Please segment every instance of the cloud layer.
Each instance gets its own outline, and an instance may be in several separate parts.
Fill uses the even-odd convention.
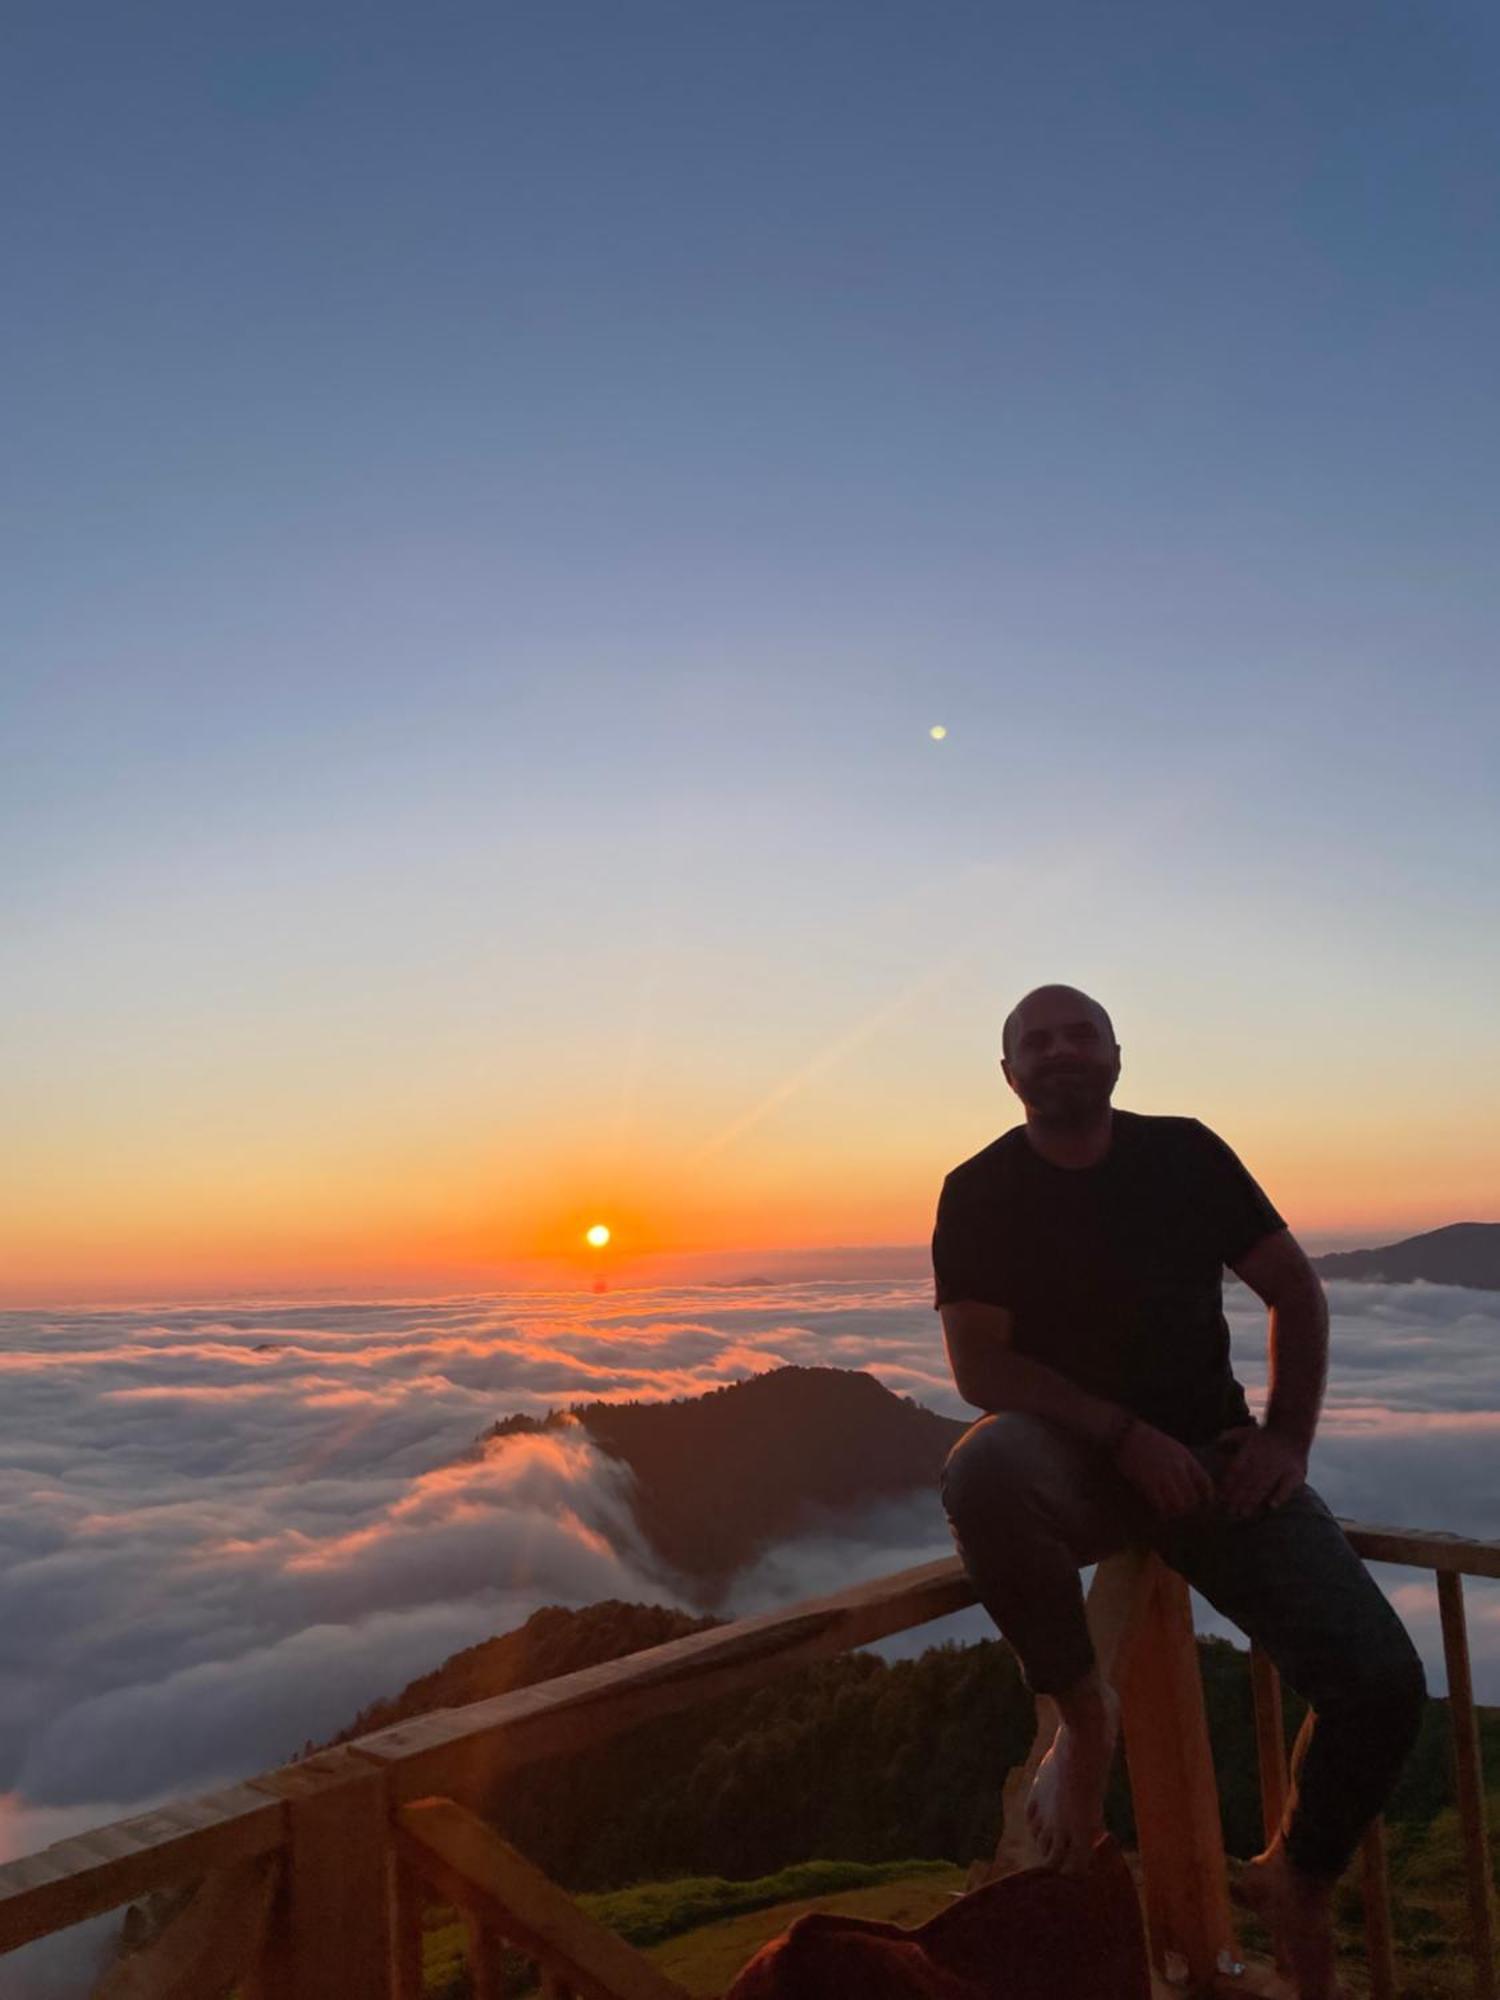
[[[536,1604],[617,1596],[687,1601],[634,1532],[623,1472],[574,1431],[512,1441],[480,1458],[466,1455],[475,1435],[498,1416],[596,1398],[687,1396],[786,1362],[868,1368],[894,1390],[959,1416],[935,1319],[920,1285],[816,1282],[798,1286],[346,1304],[284,1303],[0,1315],[0,1551],[0,1794],[0,1841],[10,1853],[179,1789],[202,1787],[276,1762],[460,1647],[520,1622]],[[1500,1294],[1337,1284],[1334,1379],[1314,1474],[1334,1510],[1363,1519],[1500,1536]],[[757,1609],[948,1551],[936,1496],[917,1496],[855,1519],[830,1519],[740,1577],[731,1608]],[[1480,1698],[1500,1701],[1500,1605],[1491,1586],[1470,1586],[1472,1637]],[[1254,1400],[1263,1385],[1263,1314],[1246,1292],[1230,1289],[1237,1364]],[[1385,1573],[1441,1685],[1435,1606],[1425,1578]]]

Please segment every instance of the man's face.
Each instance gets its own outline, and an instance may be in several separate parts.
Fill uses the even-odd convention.
[[[1001,1063],[1005,1077],[1030,1112],[1044,1122],[1065,1126],[1090,1124],[1107,1107],[1120,1072],[1120,1053],[1103,1012],[1078,994],[1038,994],[1024,1002],[1012,1027],[1008,1057]]]

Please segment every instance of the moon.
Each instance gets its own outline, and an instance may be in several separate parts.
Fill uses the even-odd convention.
[[[941,724],[935,724],[929,730],[929,735],[933,741],[941,741],[945,739],[948,733],[947,728]]]
[[[607,1226],[601,1223],[591,1226],[586,1232],[586,1240],[590,1246],[599,1249],[604,1248],[611,1239],[611,1232]]]

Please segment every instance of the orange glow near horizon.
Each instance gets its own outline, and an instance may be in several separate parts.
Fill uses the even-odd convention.
[[[961,1130],[951,1115],[921,1120],[919,1141],[904,1142],[897,1120],[872,1113],[865,1127],[796,1104],[754,1121],[709,1155],[664,1139],[651,1151],[627,1147],[604,1167],[579,1130],[551,1133],[551,1147],[506,1146],[528,1169],[505,1174],[473,1148],[433,1149],[420,1175],[405,1158],[309,1163],[294,1152],[252,1174],[243,1160],[134,1178],[82,1171],[70,1202],[44,1187],[16,1187],[2,1228],[0,1298],[15,1303],[373,1287],[419,1291],[589,1282],[607,1256],[613,1283],[649,1282],[703,1256],[754,1259],[809,1250],[925,1244],[943,1172],[1010,1122],[1008,1101],[991,1100],[989,1127],[970,1111]],[[1295,1131],[1267,1106],[1227,1102],[1205,1104],[1201,1115],[1232,1144],[1300,1235],[1377,1243],[1456,1221],[1495,1219],[1494,1175],[1486,1133],[1430,1124],[1414,1130],[1395,1110],[1359,1106],[1341,1126],[1300,1117]]]

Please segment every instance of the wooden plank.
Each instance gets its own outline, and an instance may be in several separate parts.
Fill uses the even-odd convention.
[[[1412,1530],[1367,1524],[1341,1519],[1339,1523],[1354,1548],[1364,1559],[1437,1570],[1440,1574],[1461,1574],[1500,1579],[1500,1541],[1472,1539],[1435,1530]]]
[[[1369,1971],[1371,2000],[1396,2000],[1397,1990],[1394,1957],[1394,1941],[1384,1823],[1378,1816],[1367,1829],[1362,1841],[1362,1884],[1367,1963]]]
[[[651,1961],[583,1912],[569,1896],[483,1822],[451,1799],[434,1798],[403,1806],[396,1813],[402,1848],[445,1898],[471,1912],[574,1989],[581,2000],[686,2000],[685,1990],[659,1971]]]
[[[1280,1679],[1274,1664],[1257,1645],[1251,1645],[1251,1674],[1264,1841],[1269,1846],[1281,1828],[1288,1790],[1288,1773]]]
[[[388,2000],[390,1973],[388,1814],[384,1771],[346,1747],[318,1755],[255,1782],[286,1799],[287,1840],[282,1883],[261,1974],[266,1991],[281,2000]]]
[[[105,1854],[97,1835],[74,1836],[0,1867],[0,1954],[36,1938],[96,1916],[151,1893],[188,1882],[277,1850],[285,1832],[282,1806],[252,1786],[240,1785],[192,1798],[111,1825]]]
[[[587,1747],[649,1719],[763,1683],[779,1674],[946,1615],[974,1603],[974,1591],[956,1558],[947,1558],[807,1603],[694,1635],[492,1699],[429,1714],[356,1739],[352,1747],[391,1766],[392,1797],[399,1802],[436,1791],[475,1797],[505,1771],[553,1755]]]
[[[1159,1564],[1146,1549],[1131,1548],[1098,1564],[1086,1602],[1086,1619],[1101,1678],[1114,1687],[1148,1610]]]
[[[1461,1577],[1452,1573],[1439,1573],[1438,1590],[1447,1677],[1458,1812],[1462,1839],[1469,1922],[1469,1938],[1476,2000],[1496,2000],[1495,1946],[1484,1789],[1472,1686]]]
[[[150,1944],[118,1961],[93,1989],[92,2000],[200,2000],[203,1994],[227,1989],[246,1975],[257,1961],[265,1939],[280,1864],[275,1856],[266,1856],[207,1877],[185,1908]]]
[[[1149,1598],[1119,1678],[1124,1736],[1144,1879],[1146,1912],[1153,1964],[1165,1972],[1169,1953],[1184,1960],[1188,1979],[1204,1985],[1219,1971],[1221,1954],[1237,1957],[1229,1897],[1216,1782],[1208,1739],[1206,1713],[1188,1588],[1181,1578],[1157,1562]]]

